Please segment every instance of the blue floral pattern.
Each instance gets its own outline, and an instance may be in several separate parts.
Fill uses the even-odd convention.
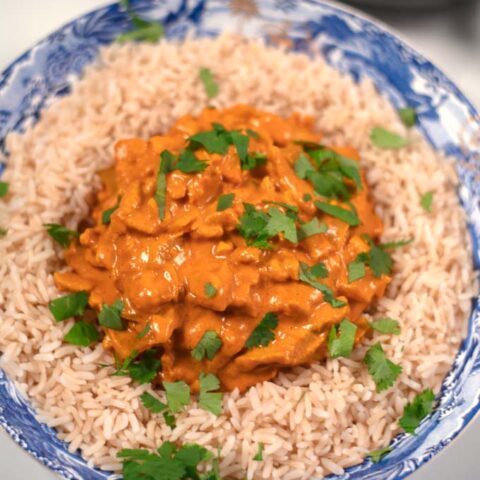
[[[167,37],[178,39],[193,31],[197,36],[215,36],[223,30],[237,28],[243,35],[261,37],[272,43],[283,39],[295,50],[322,54],[331,65],[357,79],[370,77],[379,89],[397,106],[410,105],[416,108],[419,118],[419,128],[435,148],[455,157],[461,182],[459,196],[467,213],[474,246],[473,263],[479,268],[480,208],[480,118],[470,103],[452,82],[437,68],[394,35],[373,21],[347,9],[317,0],[248,0],[241,2],[218,0],[133,0],[133,8],[143,16],[164,22]],[[57,97],[69,92],[72,84],[86,65],[94,60],[100,47],[112,42],[118,34],[129,29],[128,17],[116,3],[85,15],[59,29],[16,60],[0,75],[0,148],[5,148],[4,139],[9,131],[20,131],[37,119],[44,106]],[[444,381],[437,410],[422,423],[416,436],[399,435],[392,443],[393,452],[376,465],[368,460],[347,470],[339,479],[387,480],[404,478],[440,451],[463,429],[479,410],[480,376],[480,309],[476,300],[472,306],[468,334],[461,347],[451,371]],[[17,443],[54,471],[67,479],[112,479],[112,474],[92,468],[77,454],[68,452],[67,445],[56,437],[55,431],[38,422],[29,403],[21,397],[10,379],[0,369],[0,423]],[[279,31],[275,36],[266,32]],[[0,175],[5,167],[0,163]]]

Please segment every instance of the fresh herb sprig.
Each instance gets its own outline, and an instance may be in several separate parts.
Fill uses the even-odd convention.
[[[67,228],[62,225],[53,223],[49,223],[44,225],[49,236],[53,239],[60,245],[65,248],[66,248],[70,245],[72,241],[76,240],[79,236],[78,232]]]
[[[275,313],[269,312],[264,315],[264,316],[259,324],[257,325],[248,338],[245,344],[245,348],[250,349],[256,347],[265,347],[269,345],[275,338],[274,330],[278,327],[278,317]]]

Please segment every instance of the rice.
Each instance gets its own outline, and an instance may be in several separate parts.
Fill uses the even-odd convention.
[[[13,195],[0,205],[0,224],[8,226],[8,233],[0,242],[0,365],[34,404],[40,419],[57,429],[59,437],[69,442],[72,451],[78,448],[89,462],[109,471],[121,469],[114,452],[122,448],[156,448],[165,440],[199,443],[214,451],[220,446],[222,475],[252,479],[302,479],[343,472],[345,467],[360,462],[367,452],[385,446],[399,431],[397,421],[406,403],[428,386],[437,392],[451,365],[465,329],[471,299],[477,289],[464,213],[456,197],[456,173],[451,163],[434,152],[416,131],[407,131],[388,102],[367,81],[357,85],[322,62],[230,36],[218,39],[189,40],[180,45],[171,43],[113,45],[102,50],[99,61],[88,68],[71,93],[46,109],[38,123],[23,134],[10,134],[7,139],[9,155],[5,179],[10,182]],[[147,137],[166,130],[180,115],[200,112],[208,103],[220,108],[243,102],[285,116],[295,111],[313,116],[327,143],[350,144],[359,150],[379,214],[385,223],[384,241],[415,237],[414,243],[394,252],[394,276],[385,298],[379,302],[375,315],[399,318],[403,329],[400,336],[375,335],[357,348],[349,359],[340,358],[281,373],[275,381],[259,384],[242,395],[235,391],[224,396],[224,413],[218,418],[192,404],[177,416],[177,427],[172,432],[159,415],[152,415],[140,405],[139,397],[149,386],[138,386],[126,377],[111,377],[112,369],[98,366],[113,361],[100,345],[84,349],[61,344],[73,321],[56,324],[48,313],[47,302],[58,295],[51,273],[62,267],[62,253],[45,233],[43,223],[63,223],[74,229],[85,216],[99,183],[95,172],[112,163],[114,143],[119,139],[134,136]],[[403,372],[394,387],[379,394],[362,361],[368,347],[379,340],[390,359],[403,365]],[[368,138],[373,126],[382,126],[409,137],[412,143],[399,151],[374,149]],[[219,96],[209,101],[198,78],[199,66],[209,66],[221,87]],[[420,208],[419,197],[427,191],[435,191],[433,213],[427,214]],[[265,446],[263,463],[252,460],[261,441]]]

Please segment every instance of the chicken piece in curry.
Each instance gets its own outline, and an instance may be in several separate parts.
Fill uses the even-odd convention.
[[[117,321],[99,318],[104,334],[103,345],[121,360],[150,351],[162,359],[157,381],[184,381],[197,391],[200,373],[215,373],[224,390],[245,389],[258,382],[273,379],[282,369],[321,360],[333,352],[328,349],[348,325],[352,348],[370,328],[363,314],[375,300],[383,295],[391,277],[376,267],[372,253],[382,232],[382,222],[375,213],[356,150],[343,146],[324,146],[320,135],[313,130],[313,119],[294,115],[287,119],[246,106],[239,105],[223,110],[207,108],[198,116],[187,115],[179,119],[168,133],[145,140],[137,138],[118,141],[115,148],[115,166],[99,174],[104,182],[92,212],[92,223],[64,253],[69,270],[55,273],[56,285],[63,290],[88,292],[90,306],[100,312],[106,305],[119,310]]]

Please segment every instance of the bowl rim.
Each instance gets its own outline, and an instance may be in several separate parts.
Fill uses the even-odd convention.
[[[299,1],[323,8],[328,7],[340,15],[346,15],[354,19],[359,19],[371,25],[394,39],[408,51],[434,69],[452,88],[454,96],[467,106],[475,123],[480,127],[480,116],[475,105],[464,93],[462,89],[434,62],[415,46],[413,40],[385,22],[366,12],[361,11],[359,7],[341,3],[336,0],[301,0]],[[35,42],[10,62],[6,66],[0,73],[0,87],[16,67],[26,61],[31,53],[43,44],[47,44],[54,35],[60,31],[71,27],[86,17],[99,13],[121,8],[118,1],[108,1],[95,8],[90,8],[62,23],[47,34]],[[396,478],[400,480],[416,471],[444,450],[480,416],[480,400],[468,413],[463,422],[461,428],[456,431],[448,438],[448,442],[439,444],[437,450],[427,457],[420,460],[414,464],[410,472],[401,472]],[[38,455],[31,444],[19,438],[14,427],[2,413],[3,400],[0,396],[0,426],[17,445],[50,471],[59,474],[53,463],[49,458]],[[38,420],[36,410],[31,404],[30,398],[19,391],[14,381],[10,379],[4,370],[0,366],[0,381],[3,376],[14,385],[16,392],[25,402],[25,406],[43,428],[46,424]],[[469,316],[467,320],[469,322],[468,329],[463,336],[454,360],[456,362],[464,342],[472,333],[470,324],[473,320],[474,308],[480,297],[473,297]],[[445,387],[444,382],[451,372],[451,369],[443,379],[439,394],[435,397],[441,396]],[[429,137],[423,129],[417,125],[417,129],[427,141],[431,144]],[[367,457],[360,463],[344,469],[347,474],[351,468],[364,464]],[[7,165],[0,162],[0,179]],[[331,474],[325,479],[338,480],[342,477]],[[86,463],[85,459],[77,451],[73,455]],[[119,478],[111,472],[100,471],[106,475],[110,473],[111,478]],[[475,264],[475,249],[473,248],[471,261]],[[404,437],[405,433],[399,433],[392,441],[400,437]],[[200,3],[208,3],[213,0],[200,0]],[[132,5],[143,0],[131,0]],[[0,148],[4,138],[0,134]],[[62,445],[67,443],[55,437]],[[0,98],[4,95],[0,88]],[[465,210],[464,204],[460,201],[463,210]],[[472,239],[472,248],[476,244]],[[263,0],[256,0],[259,4]],[[42,106],[41,110],[49,106]],[[7,130],[12,132],[12,127]]]

